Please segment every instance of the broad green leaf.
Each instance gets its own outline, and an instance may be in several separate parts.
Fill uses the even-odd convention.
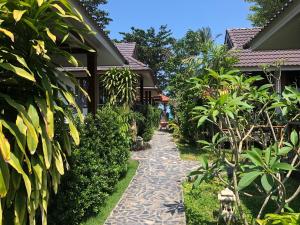
[[[0,63],[0,67],[4,68],[6,70],[10,71],[19,76],[26,79],[34,82],[36,81],[34,75],[19,67],[13,65],[9,63]]]
[[[64,148],[67,153],[68,156],[72,155],[71,154],[71,147],[72,149],[71,145],[70,138],[68,134],[64,128],[63,133],[63,140]]]
[[[260,171],[251,171],[253,172],[245,173],[243,174],[242,177],[239,182],[238,185],[239,190],[241,190],[247,187],[258,177],[264,173]]]
[[[20,19],[21,19],[23,15],[27,10],[14,10],[13,12],[13,16],[16,22],[20,21]]]
[[[193,184],[193,188],[197,188],[202,182],[204,178],[204,175],[201,175],[197,176],[197,177],[194,183]]]
[[[198,140],[200,141],[196,141],[199,143],[205,145],[210,145],[210,143],[204,140]]]
[[[2,204],[3,204],[0,200],[0,225],[4,224],[3,223],[3,213]]]
[[[260,166],[263,167],[264,165],[264,163],[261,156],[257,151],[253,150],[250,150],[252,151],[248,151],[246,154],[246,157],[250,159],[254,165],[255,164],[256,166]]]
[[[10,175],[9,170],[7,165],[1,156],[0,158],[0,198],[4,198],[6,196],[9,189],[9,188]]]
[[[40,125],[39,124],[39,115],[34,105],[30,104],[28,108],[28,114],[32,121],[32,123],[36,130],[38,130]]]
[[[271,175],[267,174],[263,174],[261,178],[261,183],[265,191],[268,193],[272,190],[274,183],[274,181]]]
[[[276,163],[274,163],[273,167],[272,165],[272,169],[285,170],[289,171],[291,170],[295,170],[295,168],[289,164],[288,163],[284,163],[278,162]]]
[[[291,151],[293,150],[293,147],[288,146],[284,146],[286,147],[279,148],[278,155],[282,156],[286,155]]]
[[[70,92],[64,91],[62,91],[63,94],[65,98],[69,104],[76,108],[77,113],[80,119],[80,121],[84,122],[83,121],[83,115],[73,96]]]
[[[70,134],[74,141],[76,145],[79,145],[80,141],[79,134],[77,129],[72,120],[68,117],[65,118],[67,119],[69,126],[70,130]]]
[[[23,141],[25,137],[26,136],[23,136],[21,132],[20,133],[18,126],[14,124],[4,120],[0,120],[0,121],[6,129],[8,129],[13,136],[14,136],[19,147],[25,155],[25,145]]]
[[[199,160],[204,169],[208,169],[208,161],[206,156],[205,155],[201,155],[199,158]]]
[[[52,144],[49,138],[48,137],[45,126],[42,124],[41,123],[41,128],[40,132],[42,141],[42,146],[44,157],[45,165],[48,170],[51,166],[52,156],[53,153],[52,148]]]
[[[293,130],[290,136],[291,141],[294,146],[296,146],[298,143],[298,135],[297,131]]]
[[[0,122],[0,148],[1,154],[4,160],[7,161],[10,159],[11,153],[11,147],[9,142],[8,139],[7,139],[2,131],[2,125]]]
[[[199,119],[197,127],[198,126],[199,128],[202,124],[203,126],[203,124],[207,119],[209,117],[205,116],[203,116]]]
[[[14,42],[14,34],[8,30],[3,28],[0,28],[0,33],[2,33],[11,39],[12,42]]]
[[[26,188],[28,199],[30,198],[31,192],[31,183],[27,175],[22,168],[21,164],[22,162],[13,154],[15,153],[11,153],[11,157],[9,161],[7,162],[20,174],[21,174]]]
[[[16,193],[15,202],[15,206],[14,213],[15,215],[14,220],[14,224],[17,225],[23,225],[25,223],[26,217],[25,219],[27,205],[26,202],[26,196],[24,196],[22,192],[20,192],[20,191]]]
[[[49,139],[52,140],[54,136],[54,113],[51,108],[47,106],[47,101],[46,103],[45,99],[39,98],[35,98],[35,100],[39,108],[41,114],[42,114],[46,129]]]
[[[42,186],[42,178],[43,168],[42,164],[38,158],[34,156],[32,161],[32,165],[35,176],[35,178],[37,181],[38,186],[38,190],[40,190]]]
[[[55,163],[58,173],[59,171],[60,175],[64,175],[64,169],[63,160],[61,155],[60,150],[58,146],[55,147],[54,156]]]
[[[269,147],[264,151],[265,161],[268,165],[270,162],[271,154],[272,150],[271,152],[272,148],[273,147]]]

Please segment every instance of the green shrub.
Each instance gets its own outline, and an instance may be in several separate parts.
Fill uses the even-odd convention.
[[[158,128],[160,120],[161,110],[157,108],[150,105],[147,105],[137,108],[136,110],[144,117],[139,116],[139,117],[136,122],[137,122],[138,130],[138,135],[142,137],[143,137],[144,141],[147,142],[151,140],[154,133],[154,130]]]
[[[276,225],[274,224],[281,225],[299,225],[300,223],[300,214],[298,213],[285,213],[281,215],[275,214],[267,214],[264,220],[259,220],[256,222],[260,225]]]
[[[70,165],[70,169],[67,173],[62,182],[59,192],[51,206],[50,215],[50,224],[78,224],[88,217],[95,214],[99,213],[108,195],[112,193],[120,177],[124,175],[127,169],[127,164],[129,156],[129,152],[131,141],[129,131],[129,127],[127,121],[128,117],[118,109],[105,107],[98,111],[94,119],[91,115],[86,117],[85,122],[79,126],[81,137],[81,141],[80,146],[74,149],[73,154],[69,161]]]

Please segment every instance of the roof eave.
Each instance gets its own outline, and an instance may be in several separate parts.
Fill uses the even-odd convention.
[[[119,62],[124,64],[128,64],[127,60],[126,59],[120,52],[114,44],[108,37],[104,32],[98,25],[92,17],[86,10],[82,4],[77,0],[68,0],[70,4],[74,9],[75,7],[80,14],[81,14],[84,19],[84,20],[91,28],[95,33],[96,31],[96,37],[95,37],[100,43],[104,44],[107,49],[109,49],[112,54]]]

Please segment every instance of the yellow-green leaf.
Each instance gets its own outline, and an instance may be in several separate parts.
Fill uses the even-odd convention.
[[[2,156],[5,161],[8,161],[10,159],[11,151],[10,145],[7,139],[3,133],[2,130],[2,125],[0,122],[0,149]]]
[[[2,203],[0,200],[0,225],[4,224],[3,223],[3,212],[2,207]]]
[[[35,105],[30,104],[28,108],[28,114],[32,121],[32,123],[36,130],[40,129],[39,128],[39,116],[37,111],[35,107],[33,106]]]
[[[14,10],[13,12],[13,16],[16,22],[20,21],[20,19],[21,19],[23,15],[27,10]]]
[[[10,175],[9,170],[7,165],[1,156],[0,159],[0,198],[1,198],[5,197],[8,191],[9,187],[9,186]]]
[[[15,156],[13,152],[11,152],[11,157],[9,161],[8,162],[20,175],[21,173],[26,189],[28,198],[30,198],[31,192],[31,183],[27,175],[22,168],[21,163],[21,161]]]
[[[55,148],[54,157],[55,163],[57,170],[60,174],[60,175],[64,175],[64,168],[63,161],[60,151],[59,146],[56,146]]]
[[[52,140],[54,136],[54,114],[51,108],[50,108],[51,106],[48,107],[46,102],[45,99],[39,98],[35,98],[35,100],[39,108],[44,120],[45,126],[49,139]],[[49,95],[47,93],[47,99],[49,99]]]
[[[79,145],[80,141],[79,134],[77,129],[72,120],[67,117],[65,118],[67,119],[69,126],[70,130],[70,134],[74,141],[76,145]]]
[[[0,67],[4,68],[4,69],[12,72],[21,77],[34,82],[36,81],[34,75],[19,67],[13,65],[9,63],[0,63]]]
[[[8,30],[3,28],[0,28],[0,32],[2,33],[11,39],[12,42],[14,42],[14,34]]]
[[[52,33],[51,32],[49,29],[50,28],[46,28],[45,30],[49,38],[55,43],[56,41],[56,36]]]
[[[37,3],[39,7],[44,3],[44,0],[37,0]]]
[[[57,4],[52,4],[51,6],[57,9],[61,14],[65,15],[66,14],[64,9],[60,6]]]
[[[22,192],[18,191],[16,194],[15,201],[15,208],[14,213],[15,215],[14,220],[14,224],[17,225],[23,225],[25,221],[26,209],[27,208],[26,201],[26,196],[24,196]]]
[[[49,169],[51,165],[52,157],[52,146],[51,142],[48,137],[45,126],[42,123],[41,128],[41,130],[40,130],[42,142],[42,146],[44,157],[45,165],[47,169]]]
[[[39,190],[41,190],[42,186],[42,178],[43,168],[39,159],[35,157],[34,157],[32,161],[33,169],[35,176],[36,181],[37,179],[38,189]]]

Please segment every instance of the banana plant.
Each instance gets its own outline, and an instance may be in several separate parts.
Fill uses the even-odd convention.
[[[75,126],[73,109],[77,111],[78,116],[82,119],[81,113],[74,99],[74,96],[65,83],[72,83],[84,92],[78,84],[72,74],[62,72],[56,68],[62,67],[56,59],[68,62],[74,66],[78,66],[76,59],[69,53],[63,50],[59,45],[70,43],[70,34],[78,34],[81,38],[83,33],[91,32],[87,26],[79,32],[75,27],[69,24],[80,23],[84,25],[81,15],[69,5],[67,0],[0,0],[0,7],[0,104],[0,224],[12,224],[19,225],[32,224],[47,224],[47,207],[51,191],[57,192],[61,177],[67,167],[67,156],[71,154],[71,142],[79,143],[79,134]]]

